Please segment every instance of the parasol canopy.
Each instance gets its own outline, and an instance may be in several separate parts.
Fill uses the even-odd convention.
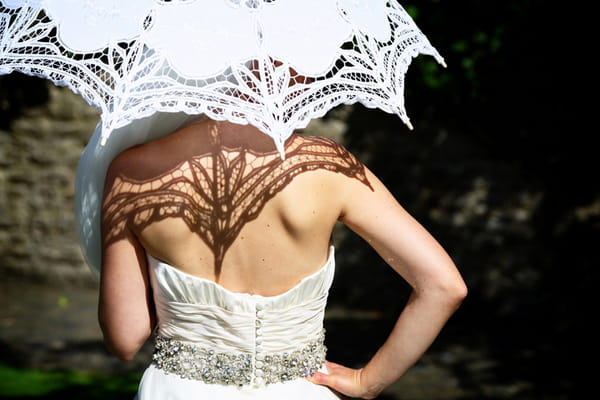
[[[442,64],[443,60],[401,5],[394,0],[0,0],[0,74],[19,72],[44,78],[71,89],[100,111],[101,119],[79,162],[75,198],[77,228],[85,258],[96,272],[101,268],[100,207],[106,170],[111,160],[124,149],[170,133],[194,116],[202,115],[213,119],[253,125],[272,138],[283,159],[285,142],[296,129],[303,128],[314,118],[321,117],[335,106],[360,102],[365,106],[396,114],[411,128],[404,104],[404,77],[412,59],[419,54],[429,54]]]
[[[393,0],[66,0],[0,0],[0,74],[16,71],[49,79],[58,85],[68,86],[101,111],[102,143],[106,142],[112,132],[136,119],[149,116],[158,111],[206,115],[214,119],[254,125],[273,138],[279,150],[283,152],[283,143],[295,129],[305,127],[312,118],[321,117],[334,106],[357,102],[399,115],[405,123],[410,124],[404,105],[404,76],[412,58],[421,53],[433,55],[440,63],[444,61],[403,8]]]

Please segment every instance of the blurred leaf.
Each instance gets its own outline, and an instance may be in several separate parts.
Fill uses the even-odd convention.
[[[69,306],[69,300],[66,296],[62,296],[58,298],[57,303],[59,308],[63,309],[67,309]]]
[[[140,378],[140,374],[118,375],[110,375],[91,372],[85,372],[65,370],[53,371],[22,369],[13,368],[8,366],[0,365],[0,398],[8,400],[28,397],[40,399],[87,399],[92,400],[99,399],[131,399],[136,393]]]

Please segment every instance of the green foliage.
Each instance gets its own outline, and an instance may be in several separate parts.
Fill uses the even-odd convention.
[[[61,399],[84,399],[88,400],[101,399],[131,399],[135,394],[140,378],[139,374],[119,375],[111,375],[94,372],[88,372],[65,370],[50,370],[18,369],[0,364],[0,398],[10,400],[33,398],[42,400]]]

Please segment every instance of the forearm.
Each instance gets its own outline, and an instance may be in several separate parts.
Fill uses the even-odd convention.
[[[413,291],[406,306],[400,315],[389,337],[375,355],[362,370],[360,374],[361,385],[366,388],[369,395],[365,398],[373,398],[399,379],[411,366],[415,364],[436,338],[447,321],[457,308],[464,297],[462,293],[446,294],[418,294]]]

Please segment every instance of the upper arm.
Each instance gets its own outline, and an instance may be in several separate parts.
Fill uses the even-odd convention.
[[[111,223],[103,218],[103,251],[98,314],[101,327],[109,349],[122,359],[129,360],[133,357],[151,334],[155,321],[151,290],[148,273],[145,251],[134,233],[127,224],[119,227],[119,235],[107,242],[106,238],[107,232],[112,232],[114,227],[106,226]],[[111,193],[114,181],[114,167],[107,176],[107,188],[106,193]],[[106,202],[110,202],[110,195],[105,196],[105,210]]]
[[[462,279],[449,255],[424,227],[419,223],[402,207],[382,183],[367,169],[367,177],[372,186],[372,190],[364,185],[348,182],[346,186],[340,221],[366,240],[390,266],[396,270],[412,287],[419,291],[431,288],[450,289],[460,291],[464,286]]]

